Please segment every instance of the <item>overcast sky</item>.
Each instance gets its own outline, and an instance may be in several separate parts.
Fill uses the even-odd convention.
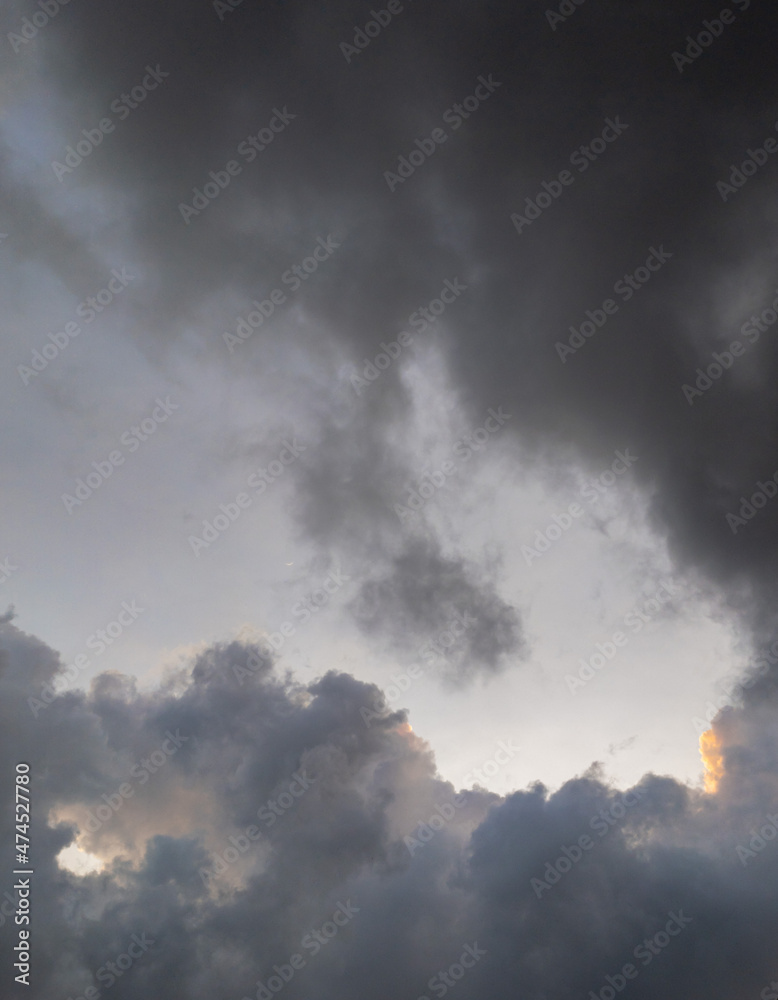
[[[776,13],[764,2],[565,0],[559,4],[401,0],[368,5],[206,0],[7,0],[0,13],[0,262],[3,437],[0,608],[3,995],[48,1000],[270,1000],[432,1000],[615,998],[775,1000],[778,841],[778,388]],[[30,764],[31,849],[21,862],[12,804],[16,763]],[[29,926],[22,921],[15,869],[32,867]],[[29,928],[29,984],[12,956]]]

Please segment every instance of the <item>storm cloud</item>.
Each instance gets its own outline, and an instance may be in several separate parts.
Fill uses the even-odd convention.
[[[181,997],[382,998],[615,996],[685,998],[755,996],[778,976],[775,962],[778,782],[776,617],[778,532],[776,198],[775,11],[741,0],[722,10],[701,2],[471,3],[320,4],[15,0],[1,14],[6,52],[0,72],[0,280],[8,305],[4,322],[7,512],[0,555],[19,562],[0,582],[20,612],[2,615],[4,933],[14,933],[12,763],[31,764],[34,998]],[[586,754],[555,790],[538,781],[504,794],[443,779],[432,746],[367,676],[427,660],[442,718],[457,704],[461,742],[496,723],[477,709],[484,689],[542,678],[527,710],[550,742],[532,741],[539,770],[556,738],[572,747],[594,721],[553,714],[551,666],[532,658],[550,635],[568,659],[591,654],[617,617],[622,558],[648,599],[661,570],[689,584],[672,613],[688,622],[700,617],[730,627],[743,669],[728,706],[707,711],[706,789],[661,772],[646,753],[641,779],[621,788]],[[76,685],[65,667],[136,594],[155,595],[141,626],[102,629],[106,661],[127,640],[131,671],[92,660]],[[542,595],[577,587],[597,611],[573,642],[567,613],[529,626]],[[693,666],[672,648],[660,664],[680,680],[651,698],[686,698]],[[653,740],[645,674],[614,665]],[[151,399],[169,391],[178,404],[168,426],[143,430]],[[79,875],[55,859],[73,844],[100,860],[101,870]],[[61,644],[20,630],[38,597]],[[591,528],[614,561],[569,546],[579,523]],[[543,524],[545,544],[537,567],[514,557]],[[320,581],[336,565],[349,582],[336,597]],[[290,649],[304,627],[320,655]],[[600,484],[586,517],[580,486]],[[623,478],[613,456],[635,456]],[[247,619],[261,640],[237,636]]]

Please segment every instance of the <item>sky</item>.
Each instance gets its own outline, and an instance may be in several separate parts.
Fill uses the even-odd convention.
[[[430,1000],[456,990],[455,998],[776,1000],[778,817],[778,389],[775,13],[766,3],[562,1],[558,4],[397,0],[368,5],[206,0],[5,0],[0,18],[0,231],[2,482],[0,589],[2,996],[52,1000],[270,1000]]]

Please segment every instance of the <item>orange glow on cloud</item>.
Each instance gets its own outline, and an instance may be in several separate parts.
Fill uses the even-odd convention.
[[[700,754],[705,768],[704,783],[706,792],[713,794],[718,790],[719,782],[724,774],[724,760],[721,745],[713,729],[709,729],[700,735]]]

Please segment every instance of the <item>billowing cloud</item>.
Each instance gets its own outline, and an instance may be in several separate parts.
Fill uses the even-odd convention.
[[[431,748],[408,729],[403,711],[389,712],[378,689],[332,671],[304,686],[281,678],[255,647],[236,642],[209,647],[148,694],[120,675],[100,675],[88,694],[61,693],[36,720],[27,705],[31,689],[58,676],[58,657],[43,644],[7,625],[3,640],[4,759],[30,763],[32,812],[33,997],[45,999],[116,987],[119,996],[264,996],[263,988],[290,996],[431,996],[461,978],[469,993],[584,996],[627,978],[636,996],[728,997],[737,992],[753,994],[774,976],[775,915],[769,888],[776,873],[777,772],[774,700],[729,710],[717,726],[726,768],[715,795],[649,773],[631,790],[609,786],[596,763],[551,795],[541,784],[502,797],[478,788],[457,790],[438,776]],[[74,839],[103,860],[102,871],[80,877],[58,866],[55,855]],[[4,793],[3,852],[11,869],[11,782]],[[6,931],[14,909],[4,907]]]

